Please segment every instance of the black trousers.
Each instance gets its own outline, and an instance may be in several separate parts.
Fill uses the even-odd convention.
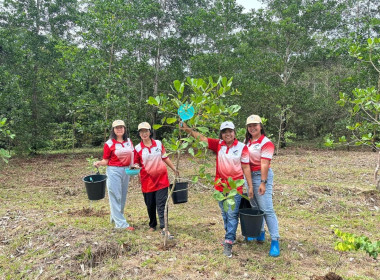
[[[165,206],[168,195],[168,188],[164,188],[154,192],[144,193],[143,194],[145,203],[147,207],[147,210],[149,218],[149,227],[155,229],[157,225],[156,210],[157,208],[157,212],[159,219],[160,227],[162,230],[165,226],[164,217]]]

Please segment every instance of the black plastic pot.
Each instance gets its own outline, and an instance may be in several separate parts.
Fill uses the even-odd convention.
[[[177,182],[175,185],[174,192],[173,190],[172,196],[173,204],[175,204],[186,203],[188,200],[188,182]],[[170,189],[172,188],[173,184],[170,184]]]
[[[85,184],[87,195],[89,200],[99,200],[104,198],[105,196],[106,182],[107,175],[96,174],[94,175],[90,175],[83,178],[83,180]]]
[[[262,224],[263,222],[264,212],[261,210],[253,208],[247,208],[243,209],[240,209],[239,212],[242,235],[244,236],[251,237],[256,237],[260,235]]]

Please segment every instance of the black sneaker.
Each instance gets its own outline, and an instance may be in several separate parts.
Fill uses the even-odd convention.
[[[225,256],[230,258],[231,256],[232,258],[232,243],[229,243],[225,242],[223,246],[224,246],[224,254]]]

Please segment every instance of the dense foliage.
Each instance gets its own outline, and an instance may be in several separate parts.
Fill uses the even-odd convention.
[[[68,148],[100,145],[108,135],[111,121],[117,118],[125,119],[133,139],[138,122],[159,123],[158,112],[146,103],[148,97],[170,92],[173,80],[185,81],[188,76],[202,78],[225,76],[234,78],[234,86],[243,94],[225,102],[242,106],[237,117],[230,117],[241,128],[247,115],[255,113],[268,119],[266,130],[284,146],[289,132],[299,140],[320,139],[328,133],[344,136],[346,125],[352,123],[351,113],[337,104],[340,92],[352,93],[354,88],[373,88],[378,91],[378,73],[369,65],[348,55],[350,45],[366,43],[368,38],[378,37],[380,28],[379,7],[376,0],[263,0],[263,9],[246,12],[233,0],[118,0],[114,1],[86,0],[0,0],[0,119],[7,118],[9,129],[18,136],[11,141],[0,142],[1,148],[32,152],[44,149]],[[166,130],[159,130],[159,139]]]

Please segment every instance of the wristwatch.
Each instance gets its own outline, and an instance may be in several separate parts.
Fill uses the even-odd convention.
[[[263,180],[261,179],[262,184],[263,183],[267,183],[267,180]]]

